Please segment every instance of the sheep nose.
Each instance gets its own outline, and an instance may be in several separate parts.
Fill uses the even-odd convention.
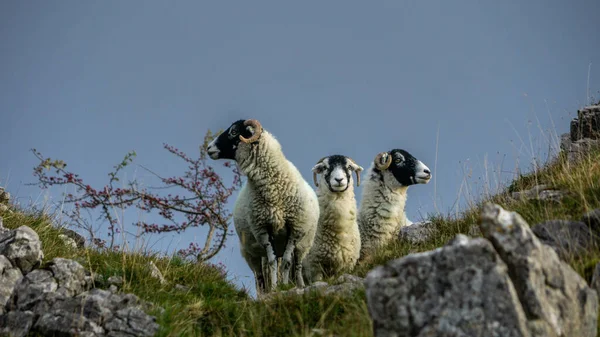
[[[429,175],[431,174],[430,170],[429,169],[425,169],[424,172]]]
[[[343,180],[343,178],[333,178],[339,183],[341,183]]]

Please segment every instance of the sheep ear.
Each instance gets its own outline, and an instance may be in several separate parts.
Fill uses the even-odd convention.
[[[312,168],[312,172],[318,174],[322,173],[325,167],[324,163],[320,162],[319,162]]]
[[[355,162],[352,158],[348,157],[346,157],[348,162],[349,162],[349,166],[351,169],[352,170],[356,172],[361,172],[363,169],[363,167],[362,167]]]
[[[325,167],[324,163],[321,161],[320,161],[312,168],[313,176],[313,181],[316,187],[319,187],[317,175],[323,172]]]

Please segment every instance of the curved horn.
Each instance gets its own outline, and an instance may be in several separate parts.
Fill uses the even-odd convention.
[[[383,153],[379,153],[375,158],[375,164],[376,168],[380,170],[384,170],[388,169],[392,162],[392,157],[386,152],[381,152]],[[383,156],[384,156],[387,155],[387,160],[382,164],[381,165],[381,160]]]
[[[356,163],[352,158],[348,157],[345,157],[349,160],[360,169],[354,170],[355,176],[356,174],[356,179],[357,187],[360,186],[360,171],[362,171],[362,167],[361,167],[357,164]]]
[[[244,125],[253,127],[254,131],[254,133],[250,138],[246,138],[241,135],[239,135],[239,139],[245,143],[249,144],[252,143],[256,142],[259,138],[262,132],[262,127],[259,121],[254,119],[249,119],[244,122]]]
[[[317,174],[314,170],[313,173],[313,181],[316,187],[319,187],[317,176]],[[322,158],[315,164],[315,166],[322,162],[323,160],[327,158],[327,156]]]

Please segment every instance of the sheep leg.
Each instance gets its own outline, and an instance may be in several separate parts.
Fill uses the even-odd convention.
[[[289,276],[292,263],[292,254],[294,250],[296,241],[292,238],[291,237],[288,241],[284,254],[282,258],[282,283],[284,284],[288,284],[289,282]]]
[[[294,257],[293,255],[295,267],[296,281],[296,286],[299,288],[304,288],[305,286],[303,275],[303,269],[302,262],[306,254],[305,252],[301,252],[299,248],[294,247]]]
[[[255,271],[255,275],[256,285],[257,296],[259,296],[266,292],[265,275],[264,265],[261,260],[265,258],[261,258],[260,268],[259,269]]]
[[[290,237],[287,244],[283,257],[283,261],[284,279],[287,274],[289,277],[289,272],[292,265],[294,265],[295,270],[296,284],[297,287],[302,288],[305,286],[303,277],[302,272],[302,262],[308,252],[298,249],[297,245],[296,245],[300,237],[303,233],[295,229]]]
[[[269,280],[270,284],[268,284],[268,290],[275,290],[277,283],[277,262],[275,254],[272,243],[269,239],[269,236],[267,232],[261,232],[257,237],[258,241],[264,248],[266,252],[267,258],[267,264],[268,268],[267,273]]]
[[[270,278],[270,274],[268,268],[268,261],[266,257],[262,257],[261,260],[261,269],[263,280],[263,290],[265,293],[267,289],[270,289],[270,281],[269,283]]]

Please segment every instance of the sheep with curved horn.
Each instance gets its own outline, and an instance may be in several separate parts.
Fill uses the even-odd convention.
[[[212,159],[230,159],[236,161],[242,174],[247,176],[247,181],[242,188],[236,201],[233,214],[234,225],[241,243],[241,254],[255,274],[257,286],[257,293],[273,290],[277,285],[277,258],[282,257],[282,283],[287,284],[289,280],[290,268],[294,265],[297,287],[304,287],[302,272],[302,261],[308,253],[313,243],[319,216],[319,210],[316,194],[297,169],[284,155],[280,144],[272,134],[263,128],[259,121],[251,119],[236,121],[208,145],[207,152]],[[263,259],[266,263],[266,268],[269,279],[265,280],[265,273],[263,269]]]
[[[409,186],[417,184],[427,184],[430,180],[432,175],[428,167],[408,152],[401,149],[394,149],[387,152],[382,152],[376,155],[371,166],[366,172],[366,180],[363,187],[361,202],[358,214],[358,222],[361,238],[361,261],[375,249],[384,245],[396,238],[401,227],[412,224],[405,215],[405,206],[407,198],[407,191]]]

